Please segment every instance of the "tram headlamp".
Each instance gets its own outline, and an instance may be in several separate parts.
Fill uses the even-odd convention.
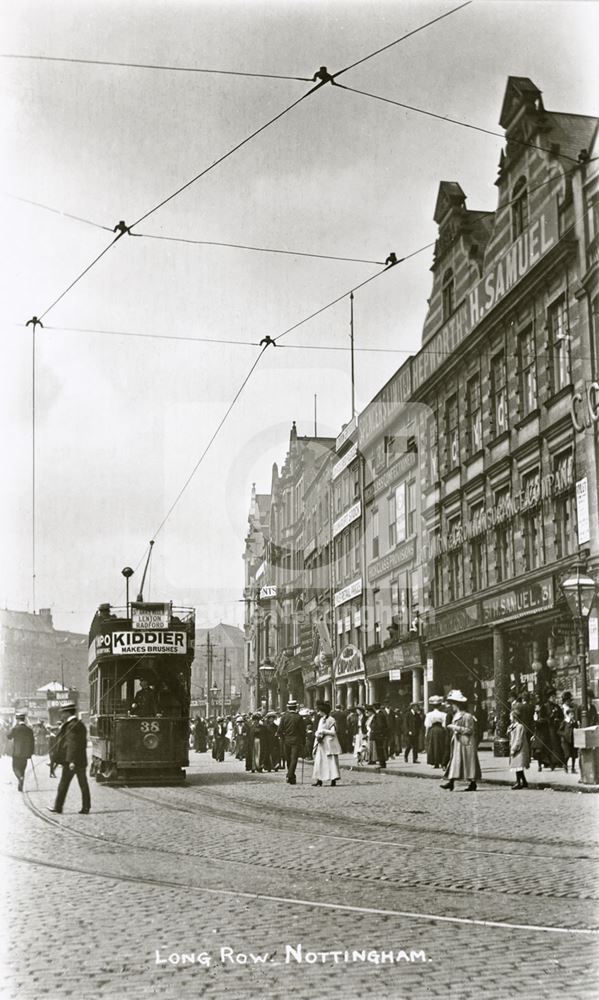
[[[147,733],[143,738],[143,743],[146,748],[150,750],[154,750],[158,747],[160,742],[160,738],[158,734],[154,733]]]

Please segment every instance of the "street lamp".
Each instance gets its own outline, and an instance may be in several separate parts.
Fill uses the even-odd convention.
[[[581,724],[583,728],[587,726],[588,713],[586,647],[585,629],[587,620],[597,593],[597,582],[584,572],[584,563],[578,562],[574,573],[561,583],[561,588],[571,613],[577,625],[582,694],[581,703]]]
[[[274,666],[270,660],[266,660],[259,668],[262,679],[265,687],[266,697],[266,708],[269,709],[269,686],[273,679],[276,671]]]
[[[210,687],[211,706],[214,706],[215,710],[214,714],[216,715],[216,709],[218,696],[220,690],[215,682],[211,688]],[[211,709],[209,712],[209,716],[211,716]]]

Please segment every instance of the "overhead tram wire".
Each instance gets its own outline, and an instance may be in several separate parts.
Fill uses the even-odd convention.
[[[296,256],[329,260],[377,265],[381,265],[385,262],[375,260],[306,252],[274,248],[206,240],[199,240],[156,234],[138,233],[134,234],[143,238],[175,242],[185,244],[239,249],[267,253]]]
[[[318,90],[327,82],[335,83],[335,78],[406,39],[469,5],[473,0],[467,0],[463,4],[424,24],[339,71],[332,76],[326,73],[318,72],[314,74],[313,80],[317,81],[313,87],[290,105],[252,133],[198,174],[160,202],[125,229],[119,232],[110,245],[99,255],[90,264],[40,316],[42,318],[65,296],[123,235],[125,231],[132,236],[131,229],[138,225],[180,194],[189,187],[266,129],[279,120]]]
[[[43,209],[57,215],[81,222],[109,232],[114,232],[111,228],[98,223],[92,220],[63,211],[33,200],[18,196],[3,191],[3,196],[11,199]]]
[[[40,55],[0,53],[0,58],[7,59],[52,62],[112,67],[204,74],[232,76],[248,78],[271,79],[306,82],[312,82],[311,78],[276,74],[191,67],[155,64],[141,64],[122,61],[100,60]]]
[[[448,17],[471,4],[473,0],[466,0],[466,2],[416,28],[366,56],[358,60],[332,76],[333,80],[343,74],[393,47],[399,43],[442,20]]]
[[[489,129],[413,106],[399,101],[354,88],[343,84],[336,84],[340,89],[385,103],[448,123],[496,137],[508,142],[540,151],[550,153],[556,157],[578,164],[578,159],[567,154],[554,151],[548,148],[524,140],[508,137],[503,133]]]
[[[394,260],[394,262],[386,266],[381,270],[345,292],[318,309],[306,317],[284,331],[273,339],[273,343],[277,344],[280,339],[341,301],[353,292],[354,293],[382,275],[390,271],[399,264],[404,262],[434,245],[434,241],[405,256]]]

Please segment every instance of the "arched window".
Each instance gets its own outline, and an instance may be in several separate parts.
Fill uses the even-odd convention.
[[[529,216],[527,182],[525,177],[520,177],[514,187],[512,195],[512,236],[515,241],[528,226]]]
[[[442,288],[443,319],[445,320],[453,313],[455,306],[455,287],[453,270],[450,268],[445,273],[443,277]]]

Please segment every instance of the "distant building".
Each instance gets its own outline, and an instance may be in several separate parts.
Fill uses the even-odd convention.
[[[79,705],[81,710],[85,710],[88,704],[87,635],[55,629],[50,609],[41,609],[36,613],[0,609],[0,708],[11,708],[17,700],[21,705],[30,700],[34,703],[39,689],[54,681],[65,687],[79,691]]]
[[[196,628],[195,649],[195,657],[192,664],[191,687],[191,714],[205,717],[235,714],[248,708],[248,696],[244,676],[245,637],[243,631],[235,626],[221,623],[213,628]]]

